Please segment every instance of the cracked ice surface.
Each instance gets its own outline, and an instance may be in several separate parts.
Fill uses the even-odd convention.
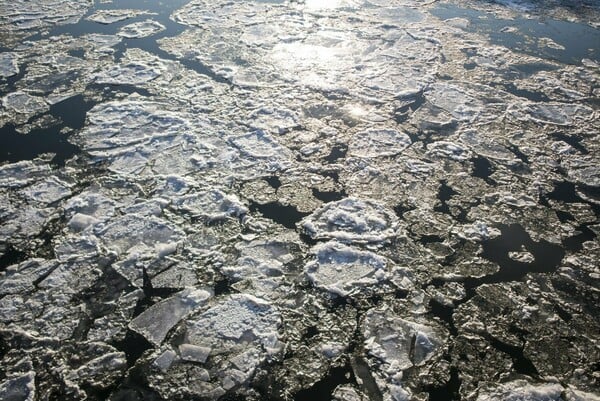
[[[600,6],[594,1],[363,0],[245,1],[172,0],[168,2],[19,0],[0,7],[0,399],[130,400],[372,400],[379,401],[596,400],[599,396],[599,181],[598,99]]]

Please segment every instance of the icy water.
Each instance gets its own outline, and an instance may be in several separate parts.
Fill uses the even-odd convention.
[[[0,400],[184,400],[489,401],[493,400],[572,401],[600,399],[599,369],[600,183],[599,155],[600,3],[593,1],[498,1],[326,0],[284,1],[19,0],[0,6]]]

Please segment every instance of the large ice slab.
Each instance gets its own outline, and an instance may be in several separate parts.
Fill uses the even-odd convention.
[[[398,219],[392,211],[370,200],[363,200],[351,197],[335,202],[328,203],[303,220],[300,225],[307,235],[314,239],[336,239],[342,242],[353,243],[380,243],[390,239],[395,236],[398,225]]]
[[[175,199],[174,205],[177,209],[185,211],[196,217],[201,217],[207,219],[207,221],[216,221],[223,220],[229,217],[240,217],[246,214],[248,210],[240,201],[236,196],[227,194],[217,189],[204,192],[191,193]]]
[[[143,335],[151,342],[158,346],[162,343],[170,330],[182,319],[205,304],[210,297],[210,293],[203,290],[187,289],[170,298],[153,305],[130,322],[129,327]]]
[[[349,151],[350,155],[369,158],[374,157],[386,157],[397,155],[411,145],[411,140],[408,135],[394,130],[384,129],[370,129],[365,131],[360,132],[355,135],[349,145]]]
[[[374,290],[380,282],[386,279],[386,260],[382,257],[368,251],[363,251],[332,241],[315,246],[312,250],[315,259],[305,266],[305,272],[309,280],[316,286],[337,295],[346,296],[368,290]]]
[[[363,325],[365,339],[365,345],[368,350],[369,354],[384,362],[386,371],[393,374],[400,370],[404,370],[414,366],[422,366],[440,352],[444,341],[437,329],[395,316],[390,309],[376,309],[368,312]]]

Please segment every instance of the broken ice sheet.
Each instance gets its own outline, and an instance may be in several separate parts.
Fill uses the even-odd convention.
[[[0,295],[13,294],[18,294],[32,291],[35,287],[34,283],[45,276],[58,266],[55,261],[49,261],[42,259],[31,259],[16,265],[10,266],[0,274]]]
[[[315,246],[312,250],[315,259],[306,265],[305,272],[309,280],[316,286],[343,297],[363,291],[370,290],[374,291],[378,284],[385,280],[387,275],[386,268],[387,263],[385,259],[371,252],[361,250],[343,245],[334,241]]]
[[[10,34],[1,36],[0,42],[6,45],[11,45],[18,42],[19,39],[27,35],[27,30],[40,30],[56,25],[75,23],[84,15],[93,3],[93,0],[84,0],[75,2],[62,0],[41,0],[33,2],[25,0],[17,0],[12,2],[3,4],[0,16],[0,25],[3,29],[8,30]]]

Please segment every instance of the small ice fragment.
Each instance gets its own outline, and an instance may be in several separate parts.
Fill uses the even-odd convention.
[[[157,368],[163,372],[166,372],[170,367],[175,359],[177,355],[174,350],[168,349],[156,358],[153,363],[153,366]]]
[[[99,220],[92,216],[80,213],[75,213],[68,223],[68,227],[75,231],[81,231],[85,230],[89,226],[97,224]]]
[[[183,344],[179,346],[179,349],[182,359],[187,361],[203,363],[207,360],[211,351],[209,347],[198,346],[190,344]]]

